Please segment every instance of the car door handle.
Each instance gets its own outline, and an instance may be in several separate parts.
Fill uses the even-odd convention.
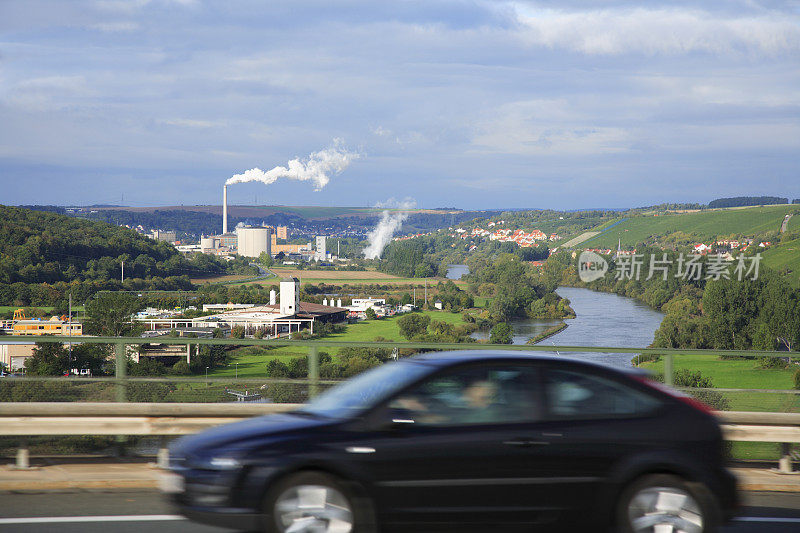
[[[527,447],[548,445],[550,443],[547,441],[539,441],[531,439],[522,438],[518,439],[514,439],[502,442],[505,445],[521,447]]]

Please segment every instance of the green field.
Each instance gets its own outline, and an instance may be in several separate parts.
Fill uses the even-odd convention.
[[[694,371],[699,371],[705,376],[711,378],[715,387],[720,388],[761,389],[792,390],[793,386],[793,368],[786,370],[756,368],[757,361],[744,359],[723,360],[716,357],[701,355],[675,355],[674,366],[676,370],[685,368]],[[800,396],[786,394],[770,393],[733,392],[724,394],[730,403],[730,409],[736,411],[800,411]],[[664,365],[663,360],[655,363],[645,363],[641,366],[650,369],[657,373],[663,373]]]
[[[242,348],[235,351],[228,368],[218,369],[208,374],[217,377],[227,377],[234,376],[236,371],[236,363],[239,363],[238,370],[238,377],[265,377],[265,364],[274,357],[286,362],[293,357],[306,356],[308,351],[303,347],[285,346],[265,350],[260,348]],[[400,334],[397,324],[398,316],[384,319],[363,321],[353,324],[347,325],[344,333],[327,336],[324,340],[360,342],[358,341],[374,341],[376,337],[382,337],[391,341],[406,341]],[[422,313],[436,320],[458,325],[463,324],[462,315],[440,311],[423,311]],[[336,346],[327,348],[323,346],[319,349],[335,356],[338,350]]]
[[[787,230],[790,231],[800,231],[800,214],[795,214],[789,221]],[[799,204],[795,204],[793,205],[797,205]]]
[[[718,237],[733,235],[752,235],[768,231],[777,231],[786,213],[800,210],[800,206],[794,205],[771,206],[730,209],[708,210],[696,212],[669,214],[656,216],[646,215],[629,218],[614,227],[606,233],[586,241],[581,246],[596,248],[616,248],[619,238],[622,244],[629,247],[648,240],[654,236],[662,236],[681,231],[699,240],[708,240]],[[611,224],[607,223],[594,230],[600,231]],[[789,222],[794,224],[796,216]]]
[[[794,240],[782,242],[769,248],[762,253],[762,260],[764,265],[776,270],[780,270],[789,269],[793,274],[788,278],[796,286],[800,285],[800,239],[794,239]],[[800,217],[793,217],[793,220]]]

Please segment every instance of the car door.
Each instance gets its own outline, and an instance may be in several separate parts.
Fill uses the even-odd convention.
[[[541,394],[537,365],[516,362],[462,366],[442,372],[399,394],[375,410],[368,418],[369,432],[353,440],[347,448],[351,452],[350,463],[369,477],[383,520],[397,523],[419,523],[450,522],[485,524],[513,521],[537,522],[553,510],[541,505],[547,488],[540,482],[536,448],[548,444],[540,439]]]
[[[545,411],[541,427],[542,433],[549,436],[550,445],[537,451],[540,475],[550,480],[549,489],[545,495],[547,506],[565,510],[568,514],[574,511],[585,512],[594,508],[610,470],[626,457],[632,456],[645,447],[655,445],[663,435],[663,426],[657,414],[662,404],[658,399],[594,369],[566,366],[555,363],[542,365],[542,388],[545,394]]]

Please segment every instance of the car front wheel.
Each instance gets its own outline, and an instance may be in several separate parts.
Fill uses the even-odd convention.
[[[361,533],[369,530],[363,513],[359,509],[356,501],[345,486],[335,478],[324,473],[312,472],[302,472],[289,476],[280,482],[270,493],[265,502],[265,512],[267,520],[266,532],[271,533]]]
[[[659,474],[646,476],[636,481],[623,491],[617,510],[617,521],[620,531],[627,533],[712,533],[716,526],[711,506],[705,498],[698,494],[684,481],[676,476]]]

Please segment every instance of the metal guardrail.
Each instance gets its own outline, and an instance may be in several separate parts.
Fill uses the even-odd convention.
[[[99,436],[161,436],[157,458],[158,467],[168,467],[168,453],[166,438],[191,434],[216,426],[241,420],[250,417],[289,411],[297,408],[302,404],[233,403],[229,404],[197,403],[111,403],[89,402],[75,403],[53,402],[0,403],[0,436],[22,437],[16,456],[15,467],[19,469],[29,469],[29,452],[26,437],[37,436]]]
[[[312,396],[316,393],[319,376],[319,363],[318,352],[319,348],[363,347],[374,348],[429,350],[447,351],[454,350],[497,350],[520,351],[613,353],[650,354],[663,356],[665,383],[670,386],[674,384],[674,355],[698,355],[741,357],[800,357],[800,352],[787,352],[752,350],[723,350],[659,348],[605,347],[492,344],[482,343],[437,343],[415,342],[376,342],[324,340],[259,339],[159,337],[158,344],[198,345],[259,346],[264,347],[287,346],[306,347],[309,355],[309,391]],[[153,344],[153,338],[128,337],[56,336],[11,336],[3,336],[4,340],[16,342],[41,342],[110,344],[115,346],[116,364],[116,378],[124,378],[126,373],[125,356],[127,345]],[[124,387],[119,387],[118,401],[125,401]]]
[[[242,403],[218,404],[196,403],[66,403],[0,403],[0,435],[17,437],[86,435],[155,436],[163,437],[158,454],[158,465],[164,467],[169,463],[165,437],[187,435],[215,426],[254,416],[291,411],[303,404],[250,404]],[[792,458],[789,452],[789,444],[800,443],[800,413],[717,412],[726,441],[777,442],[782,444],[779,472],[792,473]],[[16,468],[29,468],[29,453],[24,438],[16,454]]]

